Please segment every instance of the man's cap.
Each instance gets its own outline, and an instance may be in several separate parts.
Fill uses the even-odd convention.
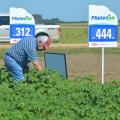
[[[38,41],[41,41],[45,48],[45,49],[49,48],[50,44],[51,44],[51,40],[49,36],[43,36],[41,35],[37,37]]]

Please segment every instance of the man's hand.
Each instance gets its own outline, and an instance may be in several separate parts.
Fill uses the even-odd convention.
[[[32,61],[32,65],[37,69],[35,70],[42,71],[43,71],[43,69],[38,61]]]

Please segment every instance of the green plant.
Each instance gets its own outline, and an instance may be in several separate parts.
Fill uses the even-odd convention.
[[[14,80],[9,76],[10,74],[5,69],[1,69],[0,72],[0,119],[3,120],[57,120],[111,120],[119,120],[120,116],[120,87],[115,84],[111,83],[102,85],[97,83],[93,82],[94,78],[93,76],[87,76],[78,78],[74,80],[66,80],[57,73],[58,72],[46,70],[42,72],[38,72],[34,69],[31,69],[29,73],[25,75],[25,80],[20,82],[18,82]]]

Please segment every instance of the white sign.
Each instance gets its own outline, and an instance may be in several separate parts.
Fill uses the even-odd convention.
[[[29,36],[34,36],[35,34],[35,21],[32,15],[22,8],[10,8],[10,43],[14,43],[18,42],[21,38]]]
[[[89,5],[89,25],[88,30],[89,28],[88,32],[89,31],[88,35],[89,47],[117,47],[117,43],[118,31],[118,19],[116,15],[106,7],[104,6]]]

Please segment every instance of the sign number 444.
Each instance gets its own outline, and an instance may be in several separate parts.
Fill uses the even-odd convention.
[[[109,38],[107,39],[112,39],[112,33],[111,29],[97,29],[96,33],[96,37],[99,39],[102,39],[100,38],[104,39]]]

